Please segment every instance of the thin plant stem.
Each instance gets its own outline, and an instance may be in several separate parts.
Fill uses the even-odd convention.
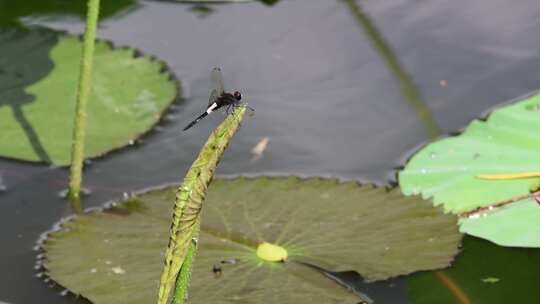
[[[188,249],[186,256],[179,273],[177,281],[173,300],[171,304],[184,304],[187,298],[188,292],[187,294],[192,267],[197,248],[198,240],[199,227],[197,227],[195,231]]]
[[[88,8],[82,53],[79,80],[77,94],[72,142],[72,149],[70,173],[69,188],[69,199],[73,206],[78,205],[74,210],[82,210],[80,203],[80,194],[82,178],[86,122],[87,115],[86,110],[91,88],[93,57],[97,24],[99,12],[99,0],[88,0]]]
[[[470,304],[472,303],[466,292],[446,274],[442,271],[437,271],[436,270],[435,275],[440,282],[450,291],[456,300],[459,304]]]
[[[513,197],[503,200],[484,206],[478,207],[472,210],[465,212],[460,213],[458,216],[461,218],[468,218],[472,217],[477,216],[485,212],[494,210],[498,208],[527,199],[536,197],[540,196],[540,191],[536,191],[531,193],[530,193]]]

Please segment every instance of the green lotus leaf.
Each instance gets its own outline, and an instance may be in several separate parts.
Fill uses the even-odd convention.
[[[0,27],[14,26],[21,27],[20,19],[25,17],[70,15],[74,15],[83,18],[86,16],[87,4],[87,0],[72,0],[68,1],[62,0],[30,0],[20,1],[0,0]],[[100,19],[104,19],[115,15],[120,12],[127,10],[128,8],[136,6],[136,0],[114,0],[112,1],[103,1],[100,5]]]
[[[540,249],[512,248],[498,246],[488,241],[472,237],[466,236],[463,241],[463,250],[450,269],[442,271],[417,273],[408,278],[408,291],[410,304],[424,304],[487,303],[536,303],[540,297],[540,291],[537,287],[540,277],[540,273],[537,269],[540,262]]]
[[[433,198],[434,205],[443,205],[446,211],[461,213],[509,199],[518,196],[527,194],[534,179],[491,180],[478,178],[479,175],[505,174],[523,172],[540,171],[540,135],[537,131],[540,127],[540,94],[535,94],[496,110],[490,114],[487,120],[474,120],[460,135],[445,138],[429,144],[416,153],[408,162],[404,170],[399,173],[399,184],[405,194],[421,194],[425,198]],[[530,197],[494,210],[461,221],[461,231],[490,240],[500,245],[511,246],[540,247],[540,208]]]
[[[381,280],[419,270],[436,269],[448,266],[458,249],[461,238],[454,215],[446,214],[418,197],[405,197],[397,189],[389,190],[372,186],[360,186],[354,182],[341,183],[334,179],[283,177],[260,177],[256,178],[217,179],[210,185],[203,209],[198,253],[196,257],[189,291],[190,303],[340,303],[349,299],[359,303],[358,297],[316,271],[316,266],[333,271],[355,270],[368,281]],[[50,234],[43,244],[46,274],[61,285],[95,303],[155,303],[159,276],[162,269],[176,187],[170,187],[141,194],[102,213],[92,212],[65,222],[59,230]],[[269,262],[257,257],[257,246],[264,242],[280,246],[288,252],[286,262]]]
[[[70,159],[75,102],[82,43],[78,37],[62,35],[52,31],[40,30],[27,32],[15,30],[0,30],[0,114],[0,156],[30,161],[38,161],[60,165],[68,164]],[[91,94],[87,110],[88,120],[86,135],[85,158],[96,157],[114,149],[127,145],[156,124],[166,107],[174,101],[178,93],[178,86],[169,73],[164,73],[164,64],[148,56],[135,56],[135,50],[127,48],[115,48],[105,41],[97,41],[95,48],[94,69]]]

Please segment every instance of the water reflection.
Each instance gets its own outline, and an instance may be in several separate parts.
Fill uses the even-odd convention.
[[[243,3],[248,2],[260,2],[269,6],[271,6],[279,2],[281,0],[155,0],[153,1],[168,2],[180,4],[191,4],[203,6],[213,6],[223,4]]]
[[[191,0],[153,0],[156,1],[165,2],[169,2],[177,4],[181,4],[190,5],[189,11],[195,13],[199,18],[204,18],[214,13],[219,5],[228,4],[235,4],[247,2],[252,2],[257,1],[270,6],[274,5],[281,0],[237,0],[209,1],[201,0],[197,1]]]
[[[406,101],[412,106],[416,113],[418,118],[424,125],[430,138],[434,138],[441,134],[440,128],[432,115],[431,111],[423,101],[419,91],[409,75],[400,63],[398,58],[388,43],[384,39],[371,20],[362,10],[355,0],[344,0],[348,8],[372,44],[374,48],[385,62],[388,68],[400,84],[402,94]]]
[[[190,11],[197,14],[200,17],[205,17],[211,14],[214,10],[211,6],[200,4],[196,4],[190,8]]]

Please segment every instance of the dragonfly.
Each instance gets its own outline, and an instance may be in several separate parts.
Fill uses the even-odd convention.
[[[205,112],[204,112],[194,120],[187,125],[183,130],[184,131],[188,130],[196,124],[202,119],[213,112],[221,108],[226,107],[228,113],[231,108],[237,107],[241,105],[245,105],[241,102],[242,94],[238,91],[234,91],[233,93],[229,93],[224,91],[223,79],[221,68],[215,66],[211,73],[211,79],[213,84],[213,88],[211,92],[208,104]],[[250,110],[254,111],[251,107]]]

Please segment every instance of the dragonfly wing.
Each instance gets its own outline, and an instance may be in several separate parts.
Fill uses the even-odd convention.
[[[217,101],[220,96],[220,95],[216,89],[212,90],[210,95],[209,100],[207,107],[207,108],[211,106],[213,103]]]
[[[224,91],[223,76],[222,78],[221,68],[217,67],[216,67],[212,70],[211,74],[211,78],[213,83],[213,90],[214,88],[217,92],[219,97]]]

